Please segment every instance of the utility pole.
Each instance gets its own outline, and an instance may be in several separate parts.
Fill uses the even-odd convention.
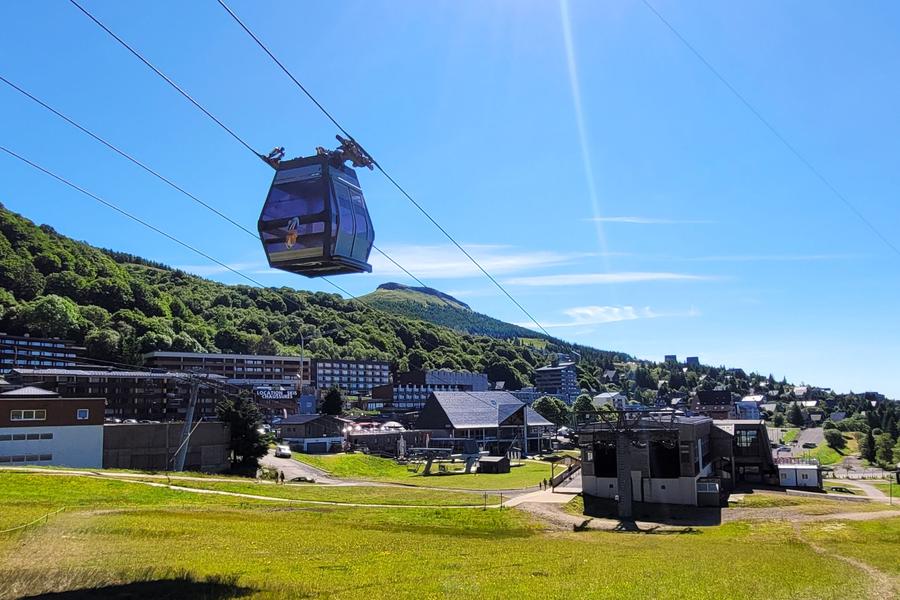
[[[186,412],[184,425],[182,431],[180,445],[175,458],[174,470],[178,472],[183,471],[189,444],[188,441],[191,434],[194,414],[198,398],[200,386],[200,381],[198,377],[192,375],[190,385],[190,393],[189,404]]]

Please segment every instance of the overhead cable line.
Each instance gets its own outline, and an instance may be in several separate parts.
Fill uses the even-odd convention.
[[[262,287],[267,287],[223,262],[218,260],[195,247],[173,236],[135,215],[71,182],[7,148],[0,145],[0,150],[53,178],[67,186],[84,194],[128,218],[146,227],[209,260],[235,274]]]
[[[103,205],[171,240],[208,260],[230,271],[264,289],[268,287],[257,280],[247,275],[157,227],[110,202],[94,194],[61,176],[43,167],[5,147],[0,144],[0,150],[65,185],[97,201]],[[368,304],[339,285],[329,280],[325,280],[332,286],[348,296],[365,309],[371,311],[377,316],[394,316]],[[496,408],[495,404],[476,396],[467,390],[463,390],[463,392],[486,405]],[[300,305],[289,296],[283,295],[284,300],[292,302],[298,309]],[[450,383],[448,380],[442,383]]]
[[[80,11],[86,15],[96,24],[196,107],[205,115],[218,125],[256,157],[263,158],[264,155],[256,151],[247,141],[226,125],[170,78],[76,1],[70,0]],[[258,235],[172,182],[147,166],[78,124],[21,88],[0,76],[1,80],[66,121],[143,169],[157,177],[178,191],[186,195],[257,239]],[[373,244],[373,248],[421,286],[427,287],[425,283],[384,251]],[[341,131],[350,138],[351,136],[332,119]]]
[[[96,134],[9,80],[0,75],[1,81],[71,125],[152,175],[191,199],[252,236],[258,238],[257,234],[242,225],[217,209],[186,190],[147,165]]]
[[[258,234],[249,229],[216,208],[177,184],[154,169],[110,142],[56,109],[13,82],[0,75],[0,81],[12,88],[77,129],[121,156],[155,177],[185,196],[204,207],[254,238],[258,240]],[[392,257],[373,244],[373,248],[408,276],[424,287],[429,287]],[[323,278],[326,282],[330,282],[327,278]]]
[[[148,67],[175,89],[184,97],[216,123],[249,151],[260,157],[263,157],[253,149],[250,145],[207,110],[183,89],[146,59],[132,47],[108,28],[75,0],[70,0],[70,2],[102,29],[112,37]]]
[[[372,158],[373,164],[388,180],[404,196],[494,284],[511,301],[547,336],[552,337],[549,333],[523,305],[458,242],[428,211],[379,164],[377,160]],[[222,7],[291,80],[341,132],[359,145],[356,140],[285,66],[248,26],[231,10],[223,0],[217,0]]]
[[[194,105],[254,155],[264,159],[263,155],[257,152],[245,141],[192,97],[172,80],[74,0],[69,1],[115,40]],[[451,240],[480,270],[549,337],[552,337],[542,325],[495,279],[445,230],[407,193],[376,163],[379,170]],[[128,213],[31,162],[0,146],[6,152],[57,179],[84,193],[174,241],[193,250],[190,246],[157,228],[136,218]],[[322,277],[327,283],[353,300],[366,309],[373,311],[377,315],[391,315],[373,307],[330,279]],[[262,283],[219,261],[198,250],[195,252],[260,287],[267,288]],[[428,287],[418,278],[413,275],[385,252],[373,245],[378,252],[424,287]],[[492,406],[489,402],[477,397],[466,391],[466,393],[479,401]],[[335,123],[348,137],[352,136]],[[286,300],[292,301],[291,297],[285,296]]]
[[[776,129],[746,97],[739,92],[721,72],[717,69],[647,0],[641,1],[707,69],[749,110],[764,127],[770,131],[782,145],[786,148],[852,212],[886,245],[895,253],[900,255],[900,248],[891,241],[842,193],[837,188],[825,175]]]

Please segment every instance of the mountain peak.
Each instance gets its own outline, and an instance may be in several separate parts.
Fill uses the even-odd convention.
[[[457,299],[450,295],[433,288],[427,287],[422,287],[410,286],[394,282],[388,282],[377,286],[376,292],[380,290],[389,291],[404,291],[422,294],[434,297],[444,302],[467,310],[471,310],[469,305]]]

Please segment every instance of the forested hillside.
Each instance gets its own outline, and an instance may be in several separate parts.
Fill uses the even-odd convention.
[[[298,353],[302,334],[306,340],[306,352],[313,356],[391,360],[403,369],[423,366],[481,371],[515,389],[528,383],[533,367],[546,363],[542,351],[512,341],[462,333],[414,318],[382,313],[335,295],[292,290],[225,285],[188,274],[139,257],[99,249],[60,235],[47,225],[39,226],[0,206],[0,332],[69,338],[85,345],[89,357],[138,364],[143,353],[155,350],[244,352],[281,354]]]

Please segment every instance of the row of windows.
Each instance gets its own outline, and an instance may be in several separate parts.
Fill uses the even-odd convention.
[[[67,362],[40,360],[33,360],[29,359],[27,360],[18,358],[16,359],[0,359],[0,362],[17,366],[29,366],[64,367],[71,366],[75,363]]]
[[[45,462],[53,461],[53,454],[33,454],[31,455],[16,455],[8,456],[0,455],[0,464],[5,463],[22,463]]]
[[[46,420],[46,409],[19,409],[10,411],[10,421],[41,421]],[[90,415],[89,413],[89,409],[84,408],[76,409],[76,420],[88,420]]]
[[[53,439],[53,433],[30,433],[26,434],[0,434],[0,442],[7,441],[19,441],[48,440]]]
[[[388,370],[389,365],[385,364],[369,364],[347,363],[341,363],[323,362],[318,365],[321,368],[353,369],[354,370],[379,370],[384,371]]]
[[[0,344],[5,345],[31,346],[38,347],[66,348],[65,344],[58,342],[50,342],[31,340],[20,340],[5,338],[0,338]]]
[[[33,410],[10,410],[10,421],[39,421],[46,420],[46,410],[42,409],[37,409]]]
[[[74,357],[74,354],[68,354],[63,351],[28,350],[24,350],[8,347],[0,349],[0,353],[22,356],[35,356],[58,357]]]

